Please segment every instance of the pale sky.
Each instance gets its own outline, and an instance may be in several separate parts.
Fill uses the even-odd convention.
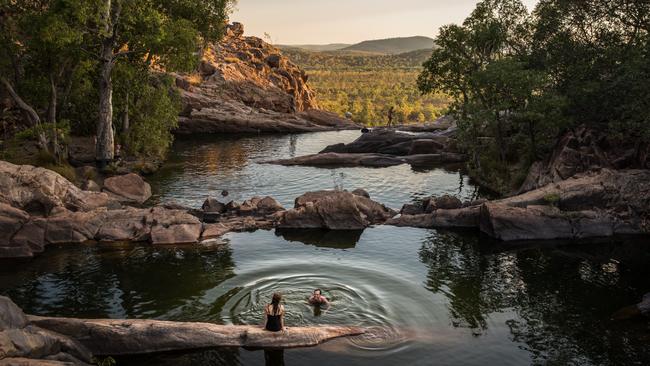
[[[262,37],[266,31],[271,35],[274,44],[287,44],[356,43],[365,40],[420,35],[434,38],[440,25],[460,22],[472,12],[478,0],[316,0],[239,0],[235,11],[231,16],[231,21],[237,21],[244,24],[246,34]],[[523,0],[530,10],[539,0]]]

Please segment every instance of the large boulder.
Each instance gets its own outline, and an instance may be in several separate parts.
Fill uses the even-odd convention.
[[[0,365],[85,365],[91,362],[92,354],[81,344],[60,334],[39,327],[32,324],[20,308],[7,297],[0,296]],[[68,363],[57,362],[62,361]]]
[[[145,202],[150,198],[152,194],[150,185],[141,178],[138,174],[132,173],[129,174],[111,177],[104,180],[104,189],[119,201],[126,202],[131,202],[141,204]]]
[[[481,210],[480,225],[481,231],[490,236],[503,240],[553,239],[602,237],[617,234],[650,234],[650,170],[614,170],[604,169],[599,171],[586,173],[516,196],[485,204]]]
[[[48,216],[56,208],[63,208],[74,211],[88,211],[100,207],[106,207],[115,203],[104,193],[84,191],[79,188],[57,173],[47,169],[25,165],[16,165],[0,160],[0,201],[13,207],[24,211],[31,215]]]
[[[306,228],[323,228],[333,230],[359,230],[374,224],[381,224],[396,214],[394,211],[362,195],[358,195],[345,191],[319,191],[315,192],[309,192],[297,198],[295,202],[295,208],[284,212],[277,226],[283,228],[301,229]]]

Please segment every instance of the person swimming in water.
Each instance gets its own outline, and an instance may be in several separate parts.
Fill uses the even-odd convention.
[[[329,308],[330,304],[330,303],[326,297],[322,295],[322,291],[319,289],[315,289],[309,299],[309,303],[316,306]]]
[[[283,305],[280,304],[282,297],[280,293],[274,293],[272,297],[271,303],[266,305],[264,309],[265,311],[265,322],[264,329],[273,332],[277,332],[285,330],[284,321],[285,310]]]

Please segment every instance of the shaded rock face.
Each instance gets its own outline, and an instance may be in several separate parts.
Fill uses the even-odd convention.
[[[285,229],[304,229],[323,228],[333,230],[360,230],[374,224],[381,224],[396,214],[394,211],[362,195],[355,194],[345,191],[318,191],[304,194],[296,199],[294,208],[283,213],[277,227]]]
[[[606,134],[589,129],[582,126],[566,133],[557,143],[552,154],[547,161],[534,163],[531,167],[528,175],[518,192],[525,192],[542,187],[548,184],[562,181],[580,173],[597,170],[601,168],[616,169],[622,169],[637,168],[646,169],[650,168],[650,146],[644,145],[637,145],[630,141],[621,141]]]
[[[428,212],[424,205],[406,205],[402,210],[402,216],[387,221],[388,225],[434,228],[475,228],[493,238],[506,241],[573,239],[604,237],[620,234],[650,235],[650,170],[612,170],[604,169],[600,171],[585,173],[520,195],[496,201],[464,203],[460,208],[457,201],[452,199],[436,200],[433,208]],[[445,203],[438,208],[438,201]]]
[[[36,216],[47,216],[58,209],[65,209],[73,211],[85,211],[114,204],[113,200],[106,193],[83,191],[57,173],[47,169],[24,165],[16,165],[0,160],[0,202],[1,202]]]
[[[46,329],[37,326],[31,323],[19,307],[6,297],[0,295],[0,365],[60,365],[64,364],[75,365],[85,365],[91,363],[92,355],[87,348],[72,339]]]
[[[243,37],[243,25],[236,23],[229,26],[225,37],[218,44],[208,46],[204,51],[198,73],[190,75],[176,75],[176,83],[180,90],[184,106],[176,133],[184,134],[195,133],[242,133],[273,132],[301,132],[348,128],[356,128],[354,124],[332,113],[321,111],[314,111],[318,108],[314,93],[307,83],[307,75],[293,63],[282,55],[280,50],[256,37]]]
[[[133,173],[124,175],[111,177],[104,180],[104,189],[119,201],[126,202],[132,202],[141,204],[148,200],[151,196],[151,186],[138,175]]]
[[[604,169],[599,171],[580,174],[572,178],[537,189],[523,194],[484,205],[481,214],[481,230],[490,236],[503,240],[579,238],[602,237],[617,234],[650,234],[650,170],[614,170]]]

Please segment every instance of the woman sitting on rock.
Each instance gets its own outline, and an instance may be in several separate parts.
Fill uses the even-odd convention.
[[[280,304],[282,297],[280,293],[274,293],[272,297],[271,303],[265,306],[265,323],[264,328],[269,331],[276,332],[281,331],[285,329],[284,324],[284,315],[285,313],[284,306]]]

